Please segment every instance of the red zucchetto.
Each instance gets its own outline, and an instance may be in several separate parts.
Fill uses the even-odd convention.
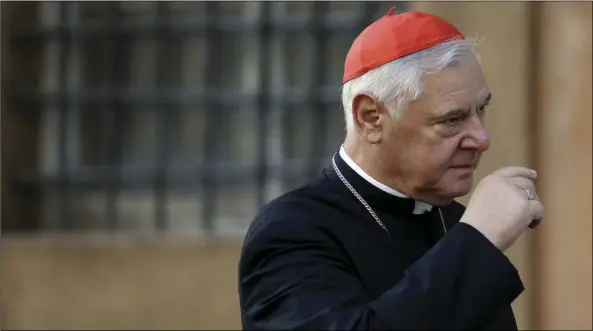
[[[421,12],[406,12],[393,15],[394,6],[382,17],[364,29],[354,41],[346,57],[344,68],[343,84],[371,70],[394,60],[452,39],[464,39],[463,34],[454,26],[448,22],[434,15]]]

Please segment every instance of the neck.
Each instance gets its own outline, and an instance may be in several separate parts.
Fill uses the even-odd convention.
[[[356,142],[351,139],[346,139],[343,145],[346,153],[358,167],[375,180],[388,187],[405,195],[409,196],[410,195],[391,178],[389,178],[381,168],[377,166],[380,162],[377,153],[373,153],[372,146],[361,146],[363,143]]]
[[[406,184],[404,180],[400,178],[393,178],[386,169],[381,168],[379,165],[385,163],[380,159],[384,156],[376,150],[372,145],[366,146],[364,142],[360,142],[347,137],[343,145],[346,153],[358,167],[375,180],[388,187],[398,192],[415,200],[424,202],[433,205],[445,205],[452,201],[449,199],[444,199],[440,197],[429,196],[421,193]]]

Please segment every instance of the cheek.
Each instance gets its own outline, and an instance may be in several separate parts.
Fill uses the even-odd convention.
[[[411,177],[422,178],[432,182],[440,178],[451,164],[451,160],[455,157],[459,144],[459,139],[453,138],[444,138],[437,133],[431,128],[425,128],[421,130],[404,127],[394,131],[388,142],[390,151],[395,156],[393,159],[395,168],[400,168],[408,174],[415,174]]]
[[[417,156],[418,161],[417,166],[431,172],[431,176],[439,176],[450,167],[452,161],[455,157],[456,153],[458,150],[456,142],[447,142],[436,145],[429,145],[426,149],[421,152],[423,154]]]

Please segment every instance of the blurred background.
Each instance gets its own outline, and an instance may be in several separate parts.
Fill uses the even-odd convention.
[[[486,120],[493,142],[477,174],[478,178],[504,165],[526,165],[538,170],[537,188],[546,208],[546,223],[526,235],[507,253],[519,270],[527,288],[514,305],[520,329],[591,329],[592,293],[591,129],[592,97],[592,2],[174,2],[1,2],[1,218],[0,327],[11,329],[240,329],[237,284],[237,266],[242,236],[260,205],[308,180],[324,167],[345,136],[340,99],[340,85],[344,58],[353,39],[363,28],[395,5],[399,11],[420,10],[434,13],[450,21],[471,37],[480,38],[484,70],[494,97]]]

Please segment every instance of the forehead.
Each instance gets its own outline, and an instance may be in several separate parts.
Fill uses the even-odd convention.
[[[465,61],[455,66],[451,66],[446,68],[437,74],[427,75],[425,79],[425,87],[422,99],[431,104],[433,109],[441,105],[453,103],[458,107],[470,107],[482,102],[488,96],[490,92],[488,87],[480,65],[475,59],[469,61]]]

